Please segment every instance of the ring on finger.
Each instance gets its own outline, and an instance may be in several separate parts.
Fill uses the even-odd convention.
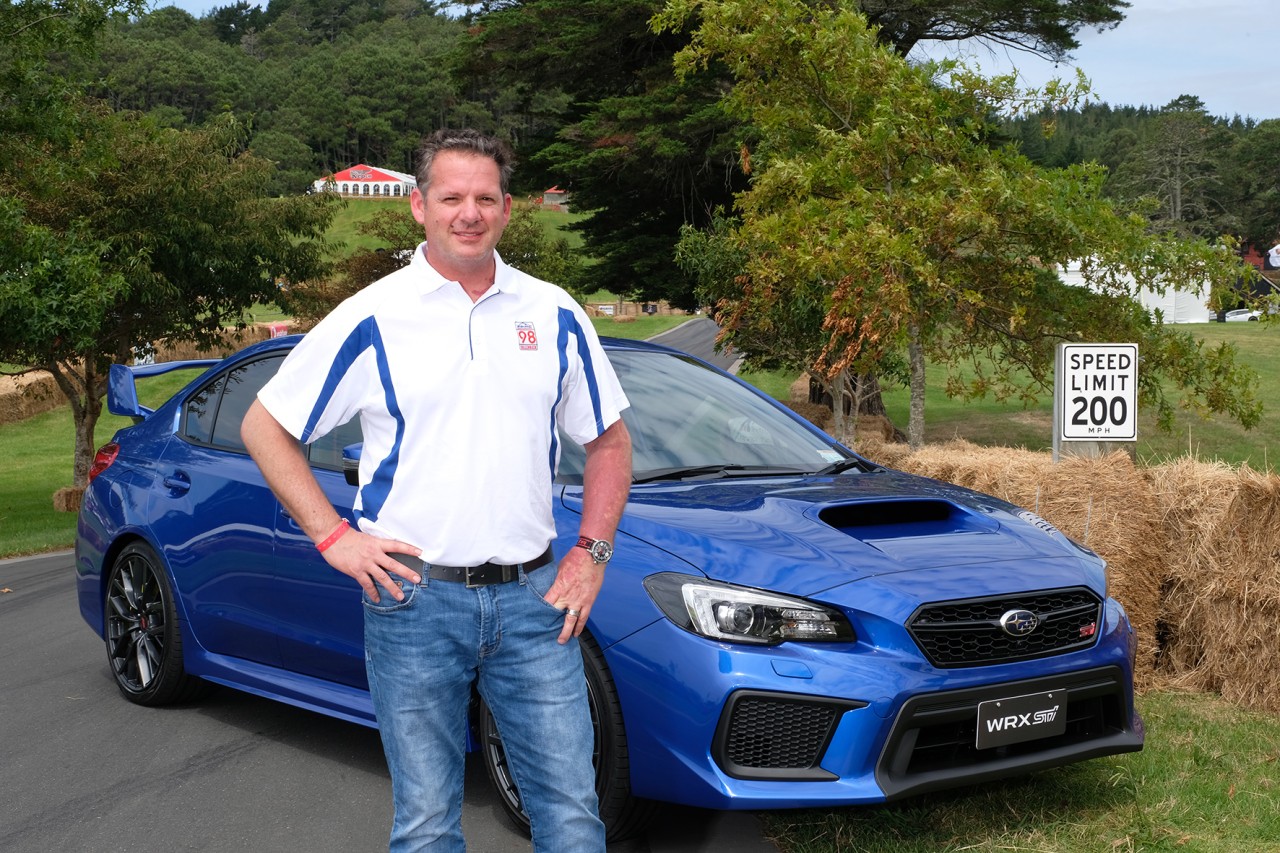
[[[580,613],[580,610],[572,608],[567,609],[567,614],[575,619],[579,617]]]

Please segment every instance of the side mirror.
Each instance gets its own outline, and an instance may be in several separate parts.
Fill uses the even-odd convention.
[[[343,447],[342,455],[342,468],[345,480],[349,485],[359,486],[359,464],[362,452],[362,442]]]

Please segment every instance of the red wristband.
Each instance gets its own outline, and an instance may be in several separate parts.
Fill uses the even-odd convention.
[[[342,519],[335,529],[321,542],[316,545],[317,550],[322,553],[336,542],[346,533],[350,526],[346,519]]]

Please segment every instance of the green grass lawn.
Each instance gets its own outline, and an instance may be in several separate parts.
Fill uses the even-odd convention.
[[[1107,851],[1178,851],[1182,853],[1274,853],[1280,849],[1280,717],[1237,709],[1216,696],[1149,692],[1137,702],[1148,729],[1143,752],[1102,758],[991,784],[928,795],[887,806],[764,813],[765,830],[786,853],[847,853],[854,850],[882,853],[959,853],[965,851],[1044,853],[1103,853]]]
[[[1151,414],[1140,414],[1135,454],[1140,463],[1155,464],[1185,455],[1237,465],[1246,463],[1257,470],[1277,471],[1280,466],[1280,419],[1274,413],[1280,402],[1280,324],[1236,323],[1208,323],[1183,326],[1209,347],[1228,340],[1238,346],[1241,360],[1259,373],[1259,396],[1267,409],[1260,424],[1250,430],[1221,417],[1206,419],[1193,412],[1178,411],[1172,431],[1160,432]],[[965,401],[948,398],[943,391],[946,368],[931,365],[926,371],[928,379],[925,407],[925,435],[927,443],[940,443],[959,438],[984,446],[1009,446],[1041,451],[1051,451],[1053,435],[1053,396],[1048,392],[1032,407],[992,400]],[[789,400],[789,387],[798,375],[784,371],[744,372],[740,375],[777,399]],[[906,430],[910,400],[907,388],[886,386],[883,397],[890,417],[901,430]]]
[[[412,218],[408,198],[382,199],[348,199],[345,204],[339,206],[326,236],[332,245],[332,251],[335,257],[344,257],[359,249],[375,248],[382,244],[377,238],[358,233],[357,226],[362,222],[370,218],[375,211],[384,210],[401,211],[406,218]]]
[[[73,544],[76,519],[75,514],[55,511],[52,502],[53,493],[73,482],[74,429],[70,405],[64,405],[21,422],[0,425],[0,454],[9,461],[7,474],[0,481],[0,558],[69,548]],[[143,405],[156,407],[201,372],[197,370],[183,370],[148,378],[138,382],[139,398]],[[96,442],[100,447],[120,428],[129,425],[129,419],[104,413],[96,427]]]
[[[1280,324],[1238,323],[1209,323],[1181,326],[1210,347],[1227,340],[1239,348],[1241,360],[1260,374],[1259,395],[1267,409],[1260,424],[1249,431],[1225,418],[1204,419],[1197,414],[1180,410],[1170,433],[1160,432],[1150,414],[1139,415],[1136,459],[1150,465],[1188,454],[1207,460],[1218,459],[1234,465],[1246,463],[1257,470],[1277,470],[1280,459],[1280,419],[1274,413],[1280,402]],[[1052,393],[1046,393],[1035,406],[1025,408],[1018,404],[1005,404],[990,400],[965,401],[950,399],[942,391],[946,371],[939,367],[929,367],[925,409],[925,441],[938,444],[959,437],[983,446],[1008,446],[1047,451],[1053,447]],[[909,392],[903,388],[886,388],[885,406],[895,424],[905,431],[909,412]]]

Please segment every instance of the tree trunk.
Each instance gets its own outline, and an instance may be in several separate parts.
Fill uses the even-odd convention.
[[[848,374],[847,369],[841,369],[831,383],[830,394],[832,398],[832,409],[833,413],[832,434],[843,443],[850,443],[855,439],[856,425],[856,409],[849,422],[854,424],[853,430],[847,427],[846,417],[847,407],[845,403],[845,390],[848,384]]]
[[[884,406],[884,397],[880,392],[880,377],[873,373],[859,373],[858,378],[858,414],[879,417],[889,420],[889,415]]]
[[[846,414],[876,418],[881,418],[892,428],[895,442],[907,442],[907,435],[893,423],[884,404],[881,386],[876,373],[861,373],[846,379],[849,394],[848,398],[853,404],[845,407]],[[831,390],[831,385],[816,378],[814,374],[810,374],[808,402],[831,407],[834,415],[835,411],[834,395]]]
[[[913,323],[908,328],[909,339],[908,348],[910,367],[910,410],[908,426],[908,441],[912,450],[918,450],[924,445],[925,384],[925,361],[919,326]]]
[[[105,392],[105,378],[98,372],[96,360],[92,356],[84,358],[79,365],[64,362],[59,362],[46,366],[71,406],[74,425],[74,439],[72,465],[72,486],[83,488],[88,484],[88,475],[96,450],[94,439],[96,425],[102,411],[102,397]]]

